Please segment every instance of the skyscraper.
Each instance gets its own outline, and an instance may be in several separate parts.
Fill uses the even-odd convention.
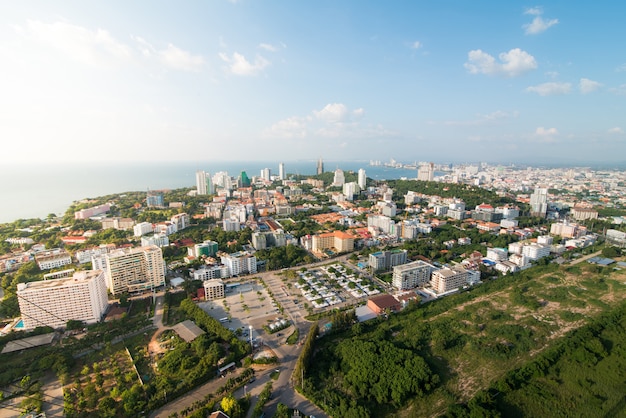
[[[365,190],[366,186],[367,179],[365,170],[363,169],[359,169],[358,174],[358,184],[361,189],[361,190]]]
[[[319,175],[323,173],[324,172],[324,168],[322,158],[320,157],[317,164],[317,174]]]
[[[197,195],[203,195],[212,194],[213,190],[211,178],[210,173],[206,172],[202,170],[198,170],[196,173],[196,181]]]
[[[344,173],[341,169],[337,168],[335,171],[334,175],[333,186],[341,187],[343,186],[345,182],[345,178]]]
[[[271,171],[269,168],[265,168],[261,170],[261,178],[266,181],[270,181],[271,179]]]
[[[418,175],[417,180],[426,181],[433,181],[434,179],[434,165],[431,161],[431,163],[421,164],[418,170]]]
[[[244,171],[242,171],[240,177],[240,187],[250,187],[251,183],[251,182],[246,172]]]
[[[545,217],[547,213],[547,196],[548,190],[545,188],[535,188],[534,192],[530,197],[531,212],[531,216]]]
[[[279,178],[280,180],[284,180],[285,178],[284,163],[280,162],[279,165]]]

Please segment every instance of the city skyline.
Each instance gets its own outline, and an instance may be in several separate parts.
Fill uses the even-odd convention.
[[[331,159],[387,159],[400,156],[409,161],[494,161],[574,164],[622,162],[626,147],[626,56],[618,52],[626,30],[621,22],[626,6],[619,3],[596,5],[549,1],[538,4],[448,1],[435,4],[404,2],[394,4],[326,1],[312,3],[225,1],[164,4],[109,2],[7,3],[0,5],[0,57],[4,63],[0,79],[0,130],[4,153],[14,162],[67,161],[196,161],[203,158],[239,161],[242,154],[225,152],[231,147],[255,150],[247,159],[290,161],[324,155]]]

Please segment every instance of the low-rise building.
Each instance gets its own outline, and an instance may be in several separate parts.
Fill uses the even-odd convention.
[[[205,300],[213,300],[223,298],[225,297],[225,286],[223,281],[219,279],[211,279],[203,282],[203,285],[205,293]]]
[[[38,252],[35,256],[35,260],[41,270],[46,270],[61,267],[72,263],[72,259],[70,254],[64,249],[57,248],[49,250]]]

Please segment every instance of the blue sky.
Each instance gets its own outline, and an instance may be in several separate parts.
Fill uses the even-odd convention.
[[[304,1],[218,0],[177,2],[153,1],[60,1],[0,2],[0,133],[3,161],[158,161],[239,160],[362,159],[451,162],[475,161],[545,163],[626,162],[626,32],[626,3],[549,1],[538,4],[500,1]]]

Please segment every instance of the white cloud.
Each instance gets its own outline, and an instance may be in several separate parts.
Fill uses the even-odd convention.
[[[316,118],[324,120],[328,122],[333,123],[341,122],[345,119],[348,114],[348,108],[343,104],[337,103],[333,103],[325,106],[322,110],[318,111],[312,111]]]
[[[609,91],[617,95],[626,95],[626,84],[623,84],[619,86],[614,88],[610,88]]]
[[[571,83],[548,82],[539,85],[527,87],[525,91],[536,93],[542,96],[561,95],[570,93],[572,87]]]
[[[422,47],[423,46],[421,42],[419,41],[415,41],[411,44],[411,48],[414,49],[418,49]]]
[[[579,84],[579,86],[581,93],[586,94],[596,91],[602,86],[602,84],[596,81],[591,80],[586,78],[581,78]]]
[[[559,73],[555,71],[548,71],[550,72],[546,72],[545,75],[550,78],[553,79],[557,78],[559,75]]]
[[[540,16],[536,16],[531,23],[522,25],[522,28],[525,29],[525,34],[530,35],[538,34],[544,32],[549,28],[559,23],[559,19],[553,19],[545,20]]]
[[[544,12],[543,11],[540,7],[534,7],[532,8],[528,8],[524,13],[524,14],[535,15],[540,15]]]
[[[314,110],[306,116],[295,116],[289,117],[274,124],[263,132],[263,137],[274,138],[290,138],[294,139],[303,138],[312,138],[324,139],[332,138],[355,139],[378,138],[396,135],[379,125],[368,125],[360,121],[365,113],[364,108],[349,109],[344,103],[330,103],[319,110]]]
[[[184,71],[197,72],[201,70],[204,64],[204,60],[201,55],[194,55],[187,51],[181,49],[170,43],[167,48],[158,52],[160,61],[165,65],[171,68]]]
[[[617,72],[622,72],[626,71],[626,63],[625,63],[621,65],[617,68],[616,69]]]
[[[20,26],[14,27],[19,33],[23,33],[42,43],[52,47],[73,59],[84,64],[96,67],[110,66],[120,61],[131,59],[132,51],[129,46],[115,39],[108,31],[101,29],[92,30],[65,22],[59,21],[52,23],[46,23],[35,20],[28,20],[24,31]]]
[[[235,75],[248,76],[255,75],[260,72],[265,68],[270,65],[270,62],[258,54],[253,62],[248,61],[242,54],[235,52],[230,57],[225,53],[220,53],[219,55],[221,59],[229,65],[229,71]]]
[[[275,52],[279,49],[275,46],[267,43],[261,43],[260,45],[259,43],[259,48],[266,50],[266,51]]]
[[[508,119],[512,118],[516,118],[519,116],[519,112],[515,111],[513,112],[509,112],[498,110],[488,114],[478,114],[475,119],[471,120],[463,121],[448,121],[444,122],[444,125],[451,126],[475,126],[491,124]]]
[[[495,58],[489,54],[480,50],[473,50],[468,53],[468,61],[463,66],[472,74],[500,75],[507,77],[514,77],[522,75],[537,68],[537,64],[535,58],[525,51],[516,48],[506,52],[500,53],[498,57],[501,62],[497,62]]]
[[[615,127],[608,130],[608,133],[613,134],[624,134],[624,130],[620,127]]]
[[[548,143],[557,141],[555,137],[559,135],[559,131],[555,128],[551,128],[537,127],[533,136],[535,141],[541,142]]]

